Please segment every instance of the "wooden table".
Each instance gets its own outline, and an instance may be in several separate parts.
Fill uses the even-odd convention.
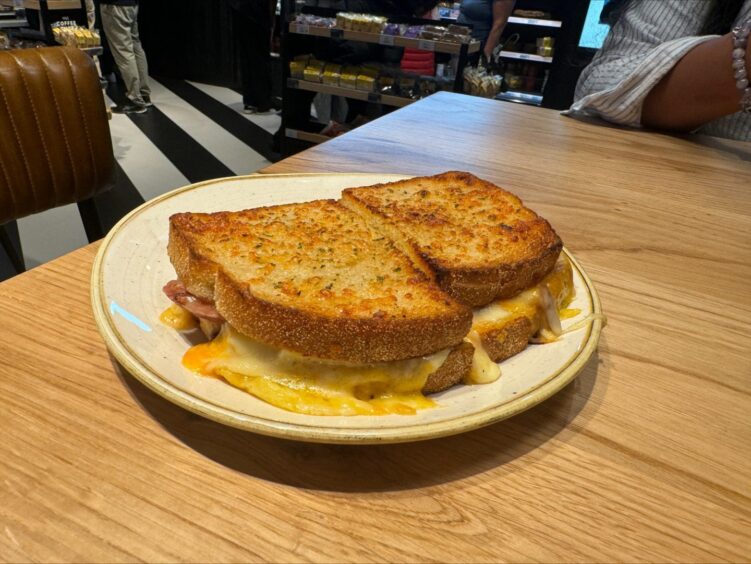
[[[0,285],[0,559],[7,561],[477,561],[749,561],[751,551],[751,144],[679,138],[581,123],[544,110],[441,93],[269,168],[266,172],[319,171],[366,171],[432,173],[448,169],[470,170],[514,191],[549,220],[594,280],[609,318],[597,356],[572,385],[538,407],[492,427],[442,440],[389,446],[347,447],[286,442],[225,428],[175,407],[114,368],[93,324],[87,288],[95,244]]]

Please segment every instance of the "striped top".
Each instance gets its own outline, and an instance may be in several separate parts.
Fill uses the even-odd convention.
[[[595,116],[622,125],[640,127],[642,108],[646,96],[687,52],[699,44],[718,36],[698,36],[712,4],[704,0],[643,0],[630,3],[607,37],[602,48],[583,72],[577,85],[574,104],[566,114]],[[740,140],[751,141],[751,115],[740,112],[707,123],[698,129],[698,133]],[[735,24],[751,18],[751,0],[745,0]],[[728,72],[732,72],[730,58],[727,59]]]

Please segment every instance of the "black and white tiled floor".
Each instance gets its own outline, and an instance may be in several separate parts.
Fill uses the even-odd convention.
[[[238,92],[225,88],[179,80],[151,78],[153,108],[143,115],[113,115],[110,126],[117,166],[117,182],[111,191],[98,197],[97,205],[107,230],[128,212],[145,201],[178,187],[211,178],[247,174],[267,166],[274,157],[271,148],[272,135],[280,127],[279,115],[248,116],[242,113],[242,100]],[[77,207],[73,204],[18,220],[18,228],[27,270],[87,244]],[[9,278],[14,272],[6,255],[0,246],[0,280]]]

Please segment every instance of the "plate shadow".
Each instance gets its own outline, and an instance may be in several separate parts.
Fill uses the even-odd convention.
[[[607,370],[602,370],[602,362],[596,352],[575,380],[554,396],[523,413],[490,426],[459,435],[412,443],[373,445],[332,445],[301,442],[264,436],[226,426],[190,412],[166,400],[142,384],[112,359],[121,380],[136,402],[168,432],[185,445],[214,462],[251,477],[298,488],[339,492],[376,492],[408,490],[455,481],[502,466],[541,446],[556,435],[578,417],[577,426],[583,425],[593,414],[597,407],[582,412],[596,388],[597,396],[602,397],[607,386]]]

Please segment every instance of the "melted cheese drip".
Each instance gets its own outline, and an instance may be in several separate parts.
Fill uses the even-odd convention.
[[[207,376],[221,377],[231,385],[246,391],[268,403],[289,411],[313,415],[358,415],[413,414],[418,410],[435,406],[433,401],[423,396],[421,392],[429,375],[443,364],[450,351],[446,349],[427,357],[366,365],[317,359],[270,347],[251,340],[243,336],[226,324],[219,336],[211,342],[194,346],[186,352],[182,362],[187,368]]]
[[[480,335],[472,329],[465,340],[474,346],[474,351],[471,369],[465,380],[465,384],[486,384],[494,382],[500,377],[501,373],[500,366],[491,359],[482,344]]]
[[[536,335],[529,342],[542,343],[554,342],[563,332],[560,327],[560,319],[568,319],[582,313],[577,309],[566,309],[575,296],[572,268],[568,260],[563,258],[558,261],[553,270],[537,285],[521,292],[513,298],[494,302],[474,312],[472,329],[480,335],[486,335],[494,330],[503,328],[516,319],[523,317],[529,319]]]
[[[185,331],[193,329],[198,326],[198,321],[192,314],[178,304],[173,304],[160,315],[160,321],[165,325],[179,331]]]

